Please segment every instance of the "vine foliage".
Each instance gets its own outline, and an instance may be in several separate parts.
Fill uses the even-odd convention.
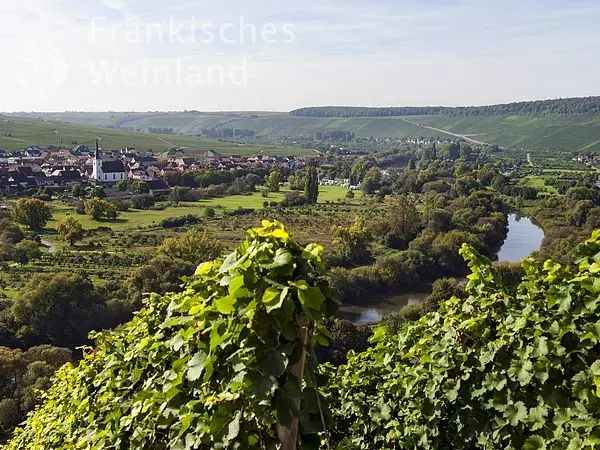
[[[442,304],[441,309],[404,328],[396,335],[389,335],[384,328],[379,328],[372,339],[373,346],[364,353],[349,356],[348,364],[335,372],[333,368],[323,368],[324,372],[333,372],[327,392],[337,425],[333,434],[340,448],[365,449],[566,449],[596,449],[600,447],[600,230],[576,250],[578,268],[574,270],[549,261],[543,264],[528,259],[523,262],[526,275],[516,294],[503,287],[490,262],[466,245],[460,251],[472,270],[467,283],[468,299],[462,300],[455,297]]]
[[[95,334],[96,348],[87,350],[85,359],[76,368],[68,364],[58,372],[53,386],[44,395],[44,403],[30,415],[24,429],[17,431],[7,449],[177,449],[276,448],[279,444],[277,430],[299,418],[302,446],[317,447],[322,419],[312,374],[307,368],[300,380],[292,374],[313,342],[327,343],[328,334],[319,322],[334,315],[339,304],[332,299],[320,245],[311,244],[305,247],[293,242],[281,223],[264,221],[263,228],[249,229],[249,239],[223,261],[208,262],[200,265],[194,277],[186,281],[184,293],[159,296],[154,294],[132,321],[113,332]],[[309,327],[308,349],[300,339],[305,325]]]

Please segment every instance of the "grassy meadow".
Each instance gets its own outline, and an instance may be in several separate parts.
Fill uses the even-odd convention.
[[[285,195],[286,190],[282,188],[282,192],[275,193],[271,192],[266,198],[262,196],[262,191],[255,192],[251,195],[237,195],[190,203],[183,202],[176,206],[169,206],[162,210],[132,210],[120,213],[116,221],[103,220],[98,222],[86,215],[75,214],[73,206],[57,201],[53,202],[54,211],[52,220],[47,225],[44,233],[49,240],[57,240],[58,236],[55,230],[56,224],[68,215],[74,216],[81,222],[84,229],[94,229],[100,227],[109,227],[116,232],[134,231],[157,225],[164,219],[180,217],[187,215],[193,215],[202,216],[207,207],[211,207],[224,212],[232,211],[239,208],[262,209],[264,201],[273,202],[281,202]],[[345,188],[334,186],[320,186],[319,203],[334,202],[344,199],[347,192]]]

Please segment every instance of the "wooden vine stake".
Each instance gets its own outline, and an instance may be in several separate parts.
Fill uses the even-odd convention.
[[[306,360],[307,349],[309,333],[309,322],[307,317],[303,314],[298,314],[296,317],[296,322],[299,329],[299,338],[302,344],[302,354],[299,362],[292,367],[291,372],[299,381],[301,384],[304,377],[304,371]],[[299,428],[299,421],[297,417],[293,417],[289,427],[278,426],[278,434],[281,444],[281,450],[296,450],[297,448]]]

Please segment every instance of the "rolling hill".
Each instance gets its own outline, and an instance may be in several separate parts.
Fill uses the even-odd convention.
[[[213,150],[225,155],[253,155],[263,153],[273,155],[314,155],[314,150],[288,146],[250,145],[186,136],[129,131],[85,124],[78,124],[55,121],[44,118],[19,117],[12,115],[0,115],[0,149],[12,151],[25,149],[32,145],[47,146],[51,145],[71,147],[76,144],[83,144],[92,145],[98,137],[103,148],[110,150],[132,147],[141,150],[152,150],[158,152],[164,152],[173,147],[183,147],[187,149],[186,154],[196,156],[209,150]],[[94,121],[101,121],[102,114],[94,115]],[[105,121],[103,125],[113,125]]]
[[[252,130],[256,136],[272,138],[294,138],[334,129],[352,131],[359,137],[404,138],[419,136],[433,138],[448,138],[461,137],[488,144],[495,144],[508,149],[528,151],[547,151],[574,154],[582,152],[600,152],[600,97],[588,97],[579,99],[562,99],[476,107],[447,108],[441,107],[371,108],[334,107],[305,108],[288,113],[240,112],[205,113],[197,112],[175,112],[119,113],[113,112],[85,113],[79,112],[31,114],[35,117],[90,126],[117,126],[123,129],[145,131],[152,127],[172,128],[174,132],[192,136],[201,134],[208,129],[241,129]],[[185,140],[186,138],[169,136],[162,139]]]

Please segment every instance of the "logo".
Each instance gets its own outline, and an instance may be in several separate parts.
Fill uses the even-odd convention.
[[[17,54],[17,64],[15,69],[17,81],[22,85],[39,86],[48,87],[63,84],[66,80],[68,76],[68,65],[62,56],[53,47],[48,39],[35,39],[37,40],[25,43]]]

